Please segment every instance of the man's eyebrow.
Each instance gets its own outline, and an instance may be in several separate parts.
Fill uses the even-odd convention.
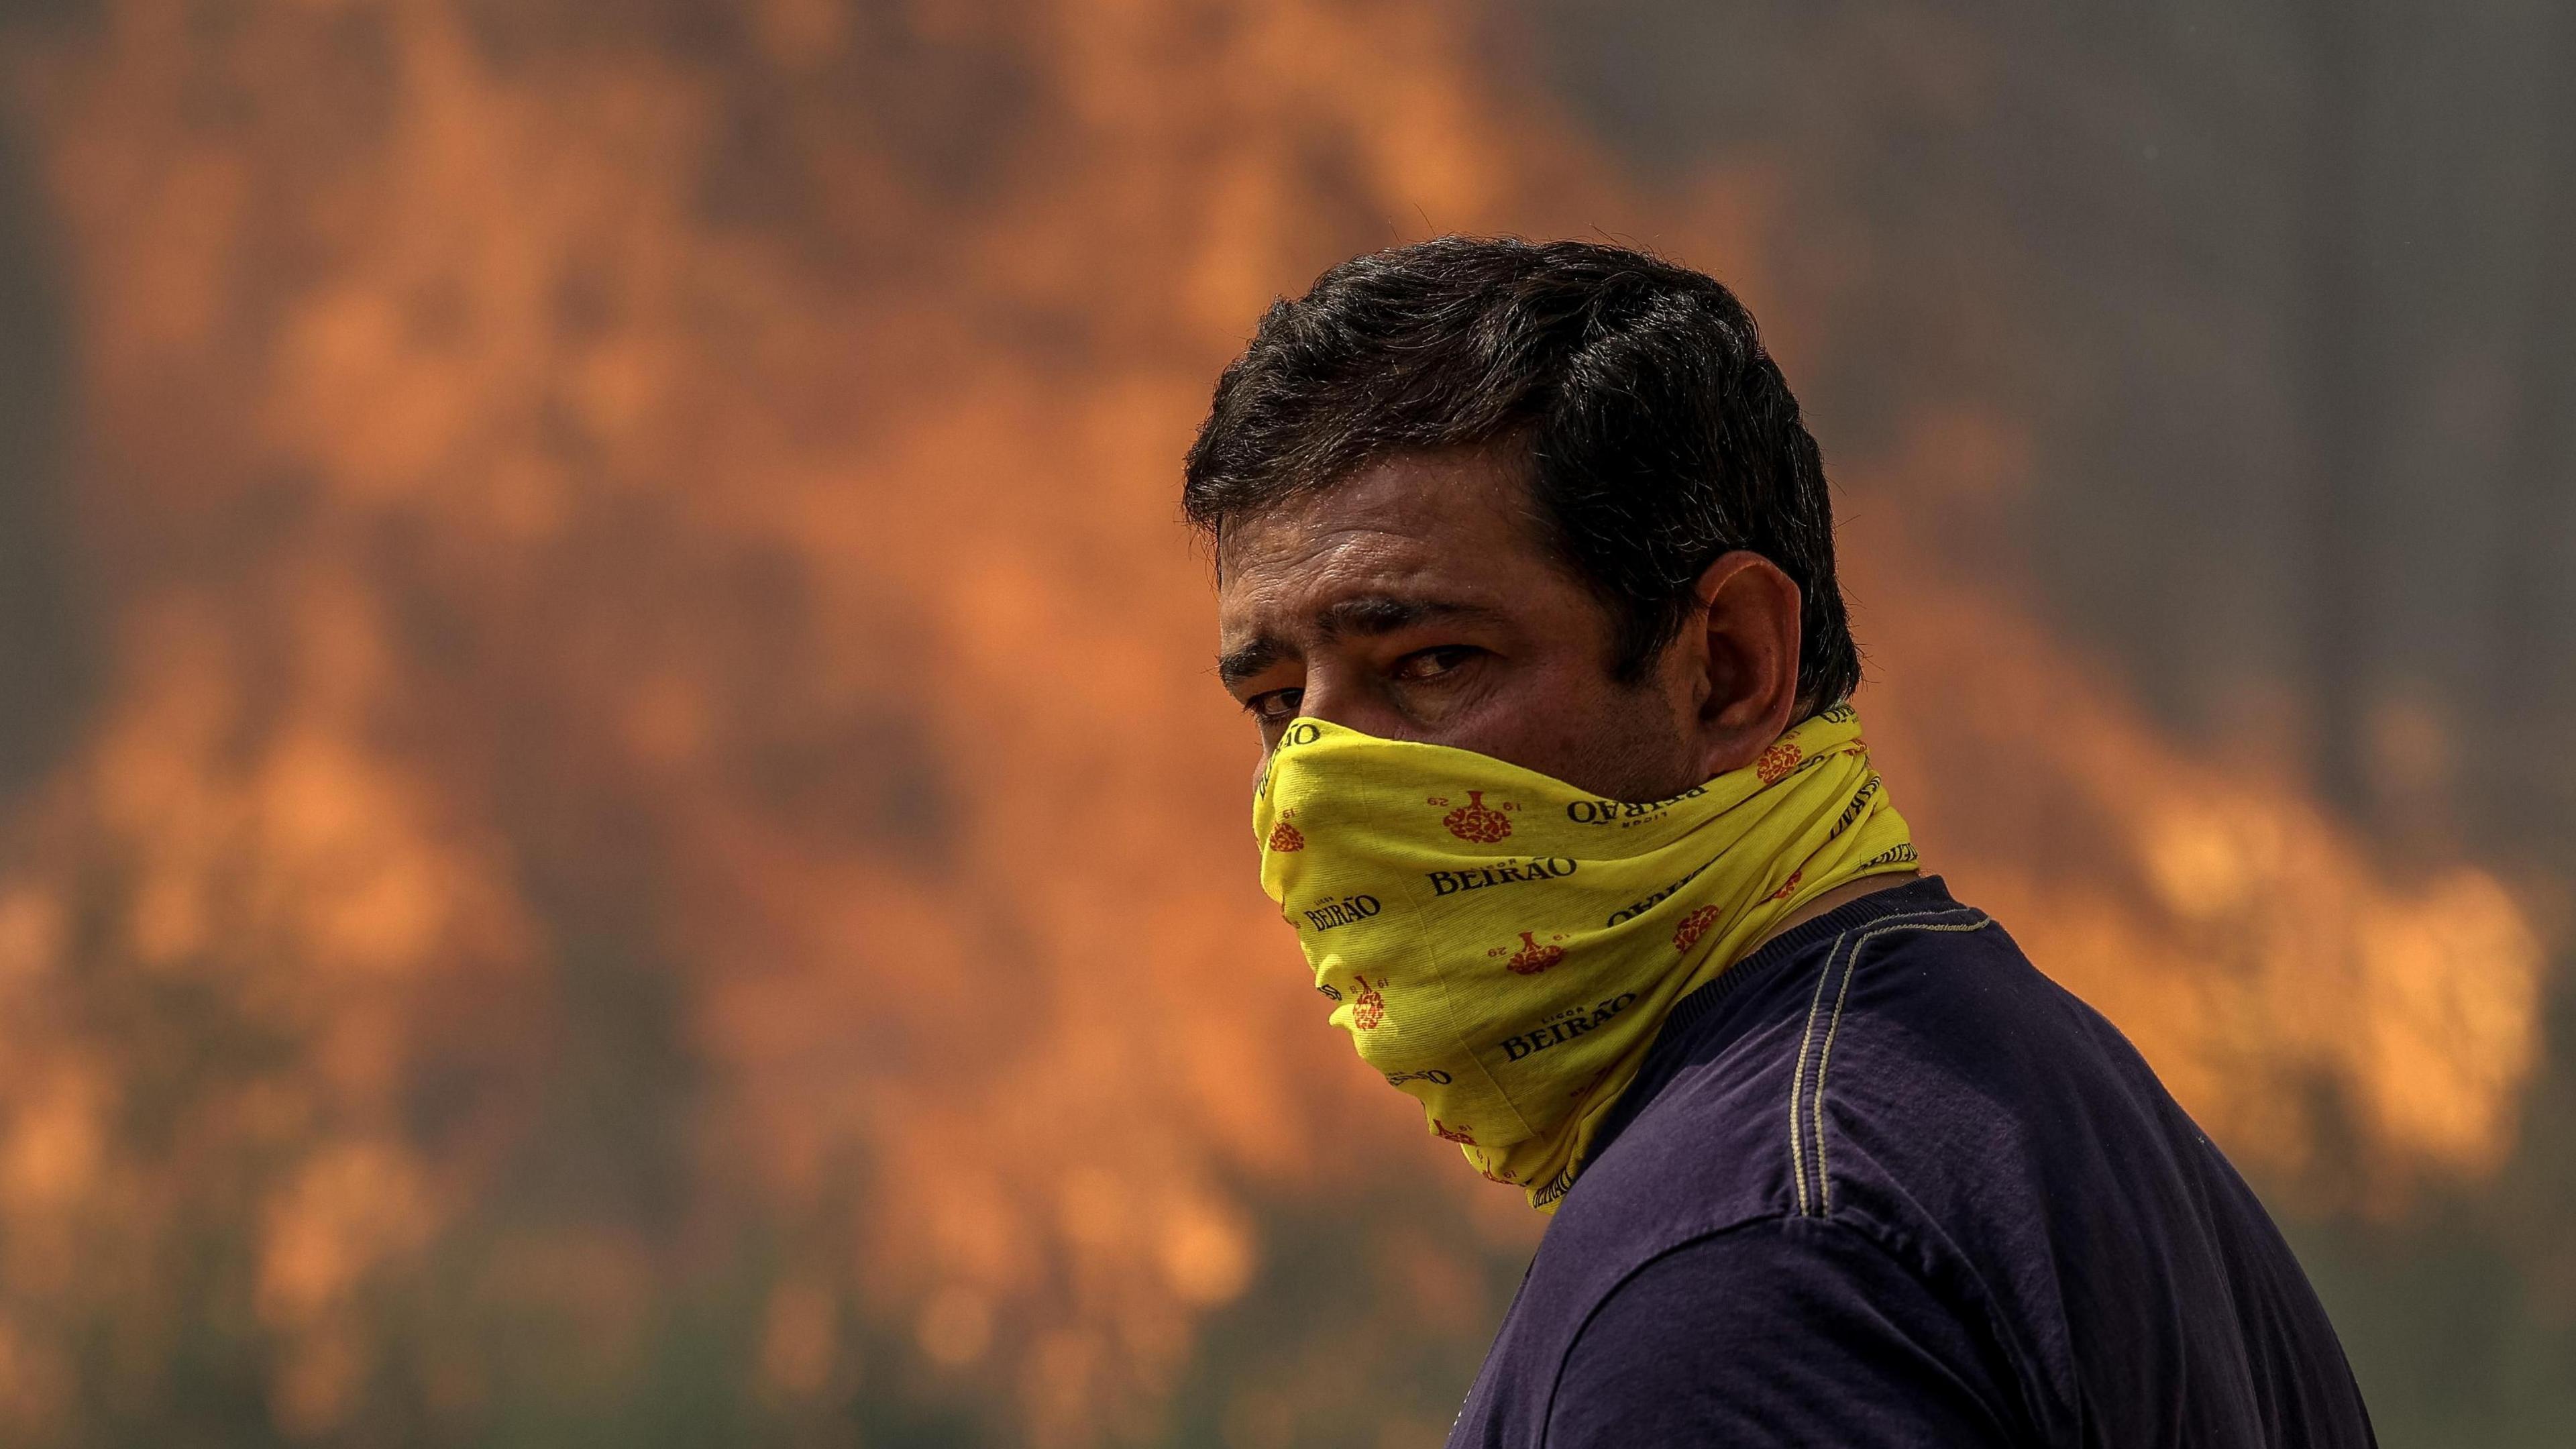
[[[1229,688],[1266,670],[1290,652],[1286,644],[1276,636],[1265,634],[1240,647],[1220,654],[1216,663],[1216,671],[1221,681]]]
[[[1338,601],[1315,614],[1317,632],[1329,640],[1347,633],[1373,637],[1436,619],[1500,620],[1502,611],[1489,606],[1460,601],[1383,595],[1366,595]],[[1217,676],[1229,687],[1264,671],[1295,651],[1277,635],[1263,634],[1244,645],[1221,654],[1216,663]]]

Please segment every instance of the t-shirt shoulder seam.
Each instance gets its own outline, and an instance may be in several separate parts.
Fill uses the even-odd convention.
[[[1878,917],[1837,935],[1825,955],[1793,1062],[1788,1105],[1789,1154],[1797,1216],[1822,1217],[1829,1213],[1831,1198],[1824,1131],[1827,1069],[1848,1001],[1851,981],[1864,950],[1876,938],[1902,931],[1975,932],[1993,924],[1992,918],[1973,906],[1956,905],[1933,910]],[[1830,1013],[1825,1010],[1828,985],[1835,985]],[[1811,1058],[1814,1062],[1811,1104],[1809,1098]],[[1802,1103],[1806,1104],[1806,1119],[1802,1127]],[[1815,1182],[1812,1194],[1809,1185],[1811,1170]],[[1812,1133],[1813,1151],[1806,1143]]]

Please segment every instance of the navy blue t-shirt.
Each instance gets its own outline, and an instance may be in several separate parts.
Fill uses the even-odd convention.
[[[2252,1192],[2114,1026],[2035,970],[1998,923],[1954,900],[1936,876],[1874,893],[1791,930],[1678,1004],[1545,1236],[1448,1444],[1586,1449],[1713,1445],[2349,1447],[2374,1443],[2365,1410],[2335,1334],[2296,1260]]]

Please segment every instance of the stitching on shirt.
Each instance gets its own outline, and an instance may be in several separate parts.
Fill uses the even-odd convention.
[[[1804,1081],[1804,1070],[1827,982],[1831,978],[1835,962],[1852,934],[1847,931],[1836,936],[1823,962],[1795,1059],[1789,1105],[1789,1133],[1797,1211],[1800,1216],[1808,1215],[1809,1207],[1802,1137],[1799,1127],[1799,1107]]]
[[[1876,937],[1898,931],[1977,932],[1992,924],[1991,918],[1980,915],[1975,921],[1949,924],[1921,920],[1878,924],[1854,940],[1847,955],[1834,1009],[1818,1058],[1818,1068],[1810,1119],[1815,1136],[1815,1154],[1818,1186],[1816,1216],[1824,1216],[1830,1209],[1830,1187],[1823,1108],[1830,1055],[1847,1000],[1849,987],[1863,949]],[[1800,1180],[1802,1213],[1804,1209],[1804,1179]]]
[[[1789,1096],[1788,1124],[1798,1216],[1812,1215],[1808,1192],[1805,1156],[1799,1121],[1800,1101],[1804,1091],[1805,1066],[1815,1042],[1815,1033],[1828,981],[1832,979],[1836,958],[1844,955],[1847,942],[1856,951],[1853,935],[1864,928],[1856,927],[1837,935],[1826,953],[1794,1063],[1792,1087]],[[1968,908],[1955,905],[1936,910],[1879,918],[1866,924],[1871,928],[1905,922],[1930,920],[1943,916],[1953,916]],[[1820,1161],[1818,1194],[1823,1191]],[[1847,989],[1849,967],[1846,963],[1845,983]]]

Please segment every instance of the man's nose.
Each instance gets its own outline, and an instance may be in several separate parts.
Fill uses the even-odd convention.
[[[1408,727],[1406,720],[1377,692],[1367,688],[1364,682],[1336,672],[1311,669],[1300,699],[1299,717],[1326,722],[1385,738],[1403,738]]]

